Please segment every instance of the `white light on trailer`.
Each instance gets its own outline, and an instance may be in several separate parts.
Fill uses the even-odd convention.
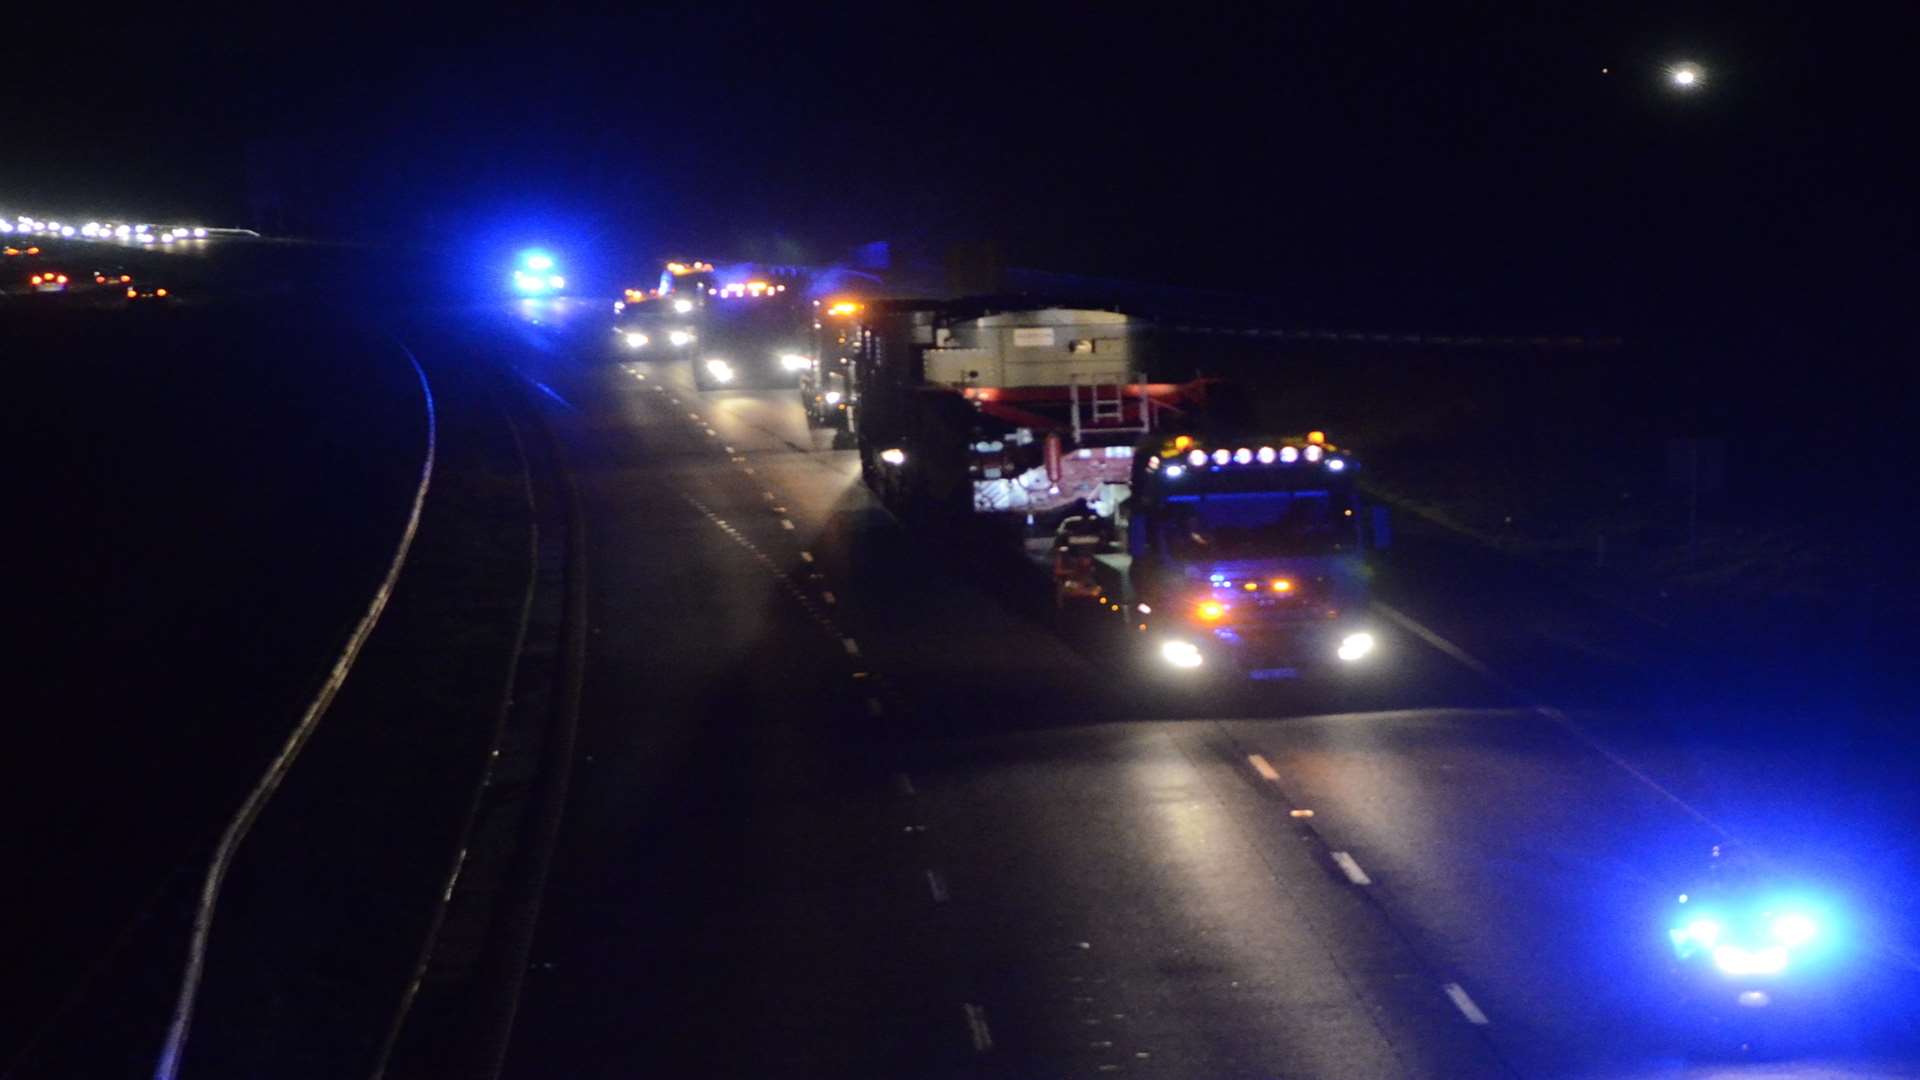
[[[1345,470],[1345,460],[1336,457],[1327,459],[1326,464],[1327,470],[1336,472]]]
[[[1337,656],[1342,661],[1351,663],[1362,659],[1373,652],[1376,642],[1372,634],[1365,632],[1356,632],[1345,636],[1338,647]]]
[[[1223,466],[1227,464],[1231,458],[1231,452],[1224,448],[1215,451],[1213,455],[1213,462],[1217,465]]]
[[[1190,642],[1179,640],[1164,641],[1161,647],[1161,656],[1168,662],[1176,667],[1187,669],[1197,668],[1203,664],[1203,658],[1198,648]]]
[[[1250,449],[1242,447],[1238,449],[1234,452],[1233,459],[1235,463],[1243,465],[1251,463],[1253,459],[1253,453]]]
[[[1204,450],[1195,449],[1190,452],[1189,457],[1190,464],[1196,467],[1204,466],[1207,461],[1207,454]]]
[[[684,330],[671,330],[668,335],[670,344],[675,347],[683,347],[691,343],[694,339],[694,334]]]
[[[1177,479],[1184,475],[1185,469],[1183,466],[1176,464],[1165,466],[1164,474],[1167,479],[1172,480]]]
[[[1304,457],[1307,462],[1318,462],[1321,458],[1323,453],[1321,447],[1317,445],[1310,445],[1304,449]]]
[[[879,456],[884,463],[896,467],[903,466],[907,460],[905,452],[898,448],[889,448],[882,451]]]
[[[683,314],[690,313],[693,309],[694,305],[692,301],[687,299],[682,298],[675,301],[673,306],[676,313]]]
[[[1283,463],[1295,463],[1299,458],[1299,452],[1297,448],[1291,446],[1283,447],[1279,450],[1279,460]]]
[[[1276,452],[1274,448],[1270,446],[1262,446],[1257,453],[1258,461],[1263,464],[1272,464],[1276,459]]]

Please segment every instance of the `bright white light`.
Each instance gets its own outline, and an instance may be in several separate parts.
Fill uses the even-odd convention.
[[[1700,74],[1697,69],[1682,65],[1671,72],[1671,80],[1677,87],[1688,88],[1693,87],[1699,82]]]
[[[787,353],[779,355],[779,360],[783,370],[790,372],[797,372],[803,370],[811,365],[811,359],[801,354],[793,353]]]
[[[150,243],[154,242],[154,236],[149,233],[138,233],[137,236],[138,241],[142,243]]]
[[[208,234],[207,228],[202,227],[195,227],[191,230],[194,238],[205,238]]]
[[[5,221],[0,221],[0,233],[11,233],[13,230],[13,226]]]
[[[719,358],[710,358],[705,361],[708,372],[715,380],[723,383],[732,381],[734,377],[734,372],[731,366],[726,360]]]
[[[1291,463],[1296,462],[1299,458],[1299,452],[1297,448],[1289,446],[1280,449],[1279,454],[1279,460],[1283,463]]]
[[[1715,945],[1722,931],[1721,923],[1709,918],[1701,918],[1689,923],[1684,930],[1684,936],[1704,947],[1710,948]]]
[[[1364,632],[1357,632],[1346,635],[1342,640],[1337,651],[1338,658],[1345,662],[1355,662],[1367,656],[1374,650],[1376,642],[1372,634]]]
[[[1165,466],[1164,473],[1165,477],[1170,480],[1177,479],[1183,475],[1185,471],[1185,467],[1175,464]]]
[[[683,347],[691,343],[694,339],[694,334],[684,330],[671,330],[668,335],[670,344],[674,347]]]
[[[526,257],[525,264],[527,269],[538,272],[550,270],[554,265],[551,256],[537,253]]]
[[[1736,1000],[1738,1005],[1747,1008],[1763,1008],[1771,1004],[1771,997],[1767,992],[1759,990],[1746,990],[1738,994]]]
[[[673,307],[675,312],[681,314],[686,314],[692,312],[694,305],[692,300],[682,298],[674,301]]]
[[[1189,458],[1190,464],[1196,467],[1204,466],[1207,461],[1207,455],[1205,451],[1198,449],[1190,451]]]
[[[897,467],[905,465],[906,455],[904,451],[898,448],[889,448],[882,451],[879,457],[886,464]]]
[[[133,231],[138,234],[146,234],[150,231],[150,226],[145,224],[138,224],[134,226]]]
[[[1179,668],[1188,669],[1196,668],[1202,665],[1203,657],[1199,649],[1190,642],[1178,640],[1168,640],[1161,645],[1161,656],[1169,663]]]
[[[1213,455],[1214,464],[1223,466],[1228,463],[1231,458],[1231,452],[1224,448],[1215,451]]]
[[[838,405],[844,397],[840,391],[826,391],[823,396],[825,403],[829,405]]]
[[[1323,452],[1320,446],[1316,445],[1310,445],[1303,451],[1303,456],[1307,462],[1316,462],[1320,460]]]
[[[1788,963],[1788,952],[1784,946],[1772,946],[1756,951],[1751,951],[1732,945],[1722,945],[1713,950],[1714,963],[1719,970],[1728,975],[1757,975],[1776,974],[1784,970]]]
[[[1257,454],[1258,461],[1263,464],[1272,464],[1276,459],[1276,452],[1273,447],[1268,446],[1260,448]]]
[[[565,288],[566,280],[562,275],[551,275],[548,279],[548,283],[551,288],[558,289]]]
[[[122,239],[126,239],[131,235],[133,231],[129,225],[118,225],[114,230],[114,235]]]
[[[634,331],[624,334],[626,346],[636,349],[645,347],[649,342],[648,336],[641,332]]]
[[[72,237],[76,231],[74,227],[69,225],[60,227],[60,234],[64,237]]]
[[[170,232],[161,235],[160,240],[164,243],[170,243],[174,242],[176,238],[174,234]]]
[[[1344,470],[1346,464],[1344,459],[1336,458],[1329,458],[1326,462],[1327,470],[1336,472]]]
[[[1243,465],[1251,463],[1253,459],[1253,453],[1250,449],[1242,447],[1235,451],[1233,455],[1233,462]]]

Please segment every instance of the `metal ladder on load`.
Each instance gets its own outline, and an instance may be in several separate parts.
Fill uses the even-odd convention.
[[[1125,433],[1145,433],[1152,427],[1148,396],[1144,391],[1139,395],[1138,423],[1126,425],[1126,390],[1131,380],[1144,384],[1144,374],[1130,376],[1113,374],[1097,375],[1074,373],[1069,382],[1072,430],[1077,443],[1084,427],[1097,426],[1104,432]]]

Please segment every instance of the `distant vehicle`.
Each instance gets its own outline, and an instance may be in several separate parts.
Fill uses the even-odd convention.
[[[0,254],[9,257],[23,257],[38,256],[42,250],[36,245],[19,246],[8,245],[0,249]]]
[[[37,292],[50,293],[67,291],[70,281],[69,275],[61,271],[49,269],[34,273],[30,276],[29,283],[32,289]]]
[[[543,251],[534,250],[520,253],[512,273],[513,290],[524,296],[547,296],[563,293],[568,283],[553,256]]]
[[[92,278],[95,284],[99,286],[122,286],[131,284],[133,280],[132,276],[121,267],[100,268],[93,271]]]
[[[1287,439],[1215,430],[1221,383],[1151,384],[1133,367],[1129,318],[1113,311],[1010,307],[988,301],[872,303],[858,318],[847,411],[867,485],[898,515],[952,536],[957,530],[1000,538],[1048,581],[1065,624],[1095,634],[1128,669],[1147,666],[1188,681],[1218,674],[1254,679],[1293,678],[1368,666],[1377,643],[1368,622],[1365,552],[1387,542],[1385,514],[1369,514],[1356,487],[1357,460],[1315,432]]]
[[[665,264],[654,295],[661,299],[672,314],[683,316],[695,315],[705,307],[708,299],[720,288],[712,263],[695,260],[670,260]]]
[[[813,346],[807,364],[798,375],[799,396],[810,426],[844,433],[849,430],[848,415],[853,406],[851,373],[853,359],[859,339],[859,317],[864,308],[856,301],[841,299],[825,303],[817,309],[814,320]]]
[[[129,304],[165,304],[173,301],[174,295],[168,288],[148,285],[130,285],[125,288],[124,296]]]
[[[723,288],[710,296],[692,352],[694,381],[701,391],[727,387],[791,387],[797,385],[801,372],[812,364],[811,311],[782,287],[758,281]]]

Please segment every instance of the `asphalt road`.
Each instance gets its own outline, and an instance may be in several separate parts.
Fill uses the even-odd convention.
[[[1147,692],[1057,636],[1036,606],[879,511],[859,485],[854,457],[805,427],[790,392],[694,392],[683,363],[613,363],[592,327],[543,313],[536,371],[588,490],[598,588],[579,777],[510,1060],[513,1075],[628,1075],[675,1064],[723,1075],[1605,1076],[1777,1073],[1783,1062],[1720,1056],[1675,1004],[1663,957],[1663,909],[1726,830],[1766,846],[1854,903],[1861,991],[1782,1052],[1793,1069],[1872,1077],[1915,1073],[1913,926],[1898,910],[1917,808],[1880,717],[1848,716],[1843,693],[1826,701],[1823,730],[1789,722],[1805,702],[1756,694],[1664,649],[1651,627],[1585,626],[1491,570],[1418,541],[1385,592],[1409,621],[1394,624],[1374,682],[1335,690],[1287,686],[1225,700]]]
[[[420,562],[329,721],[242,856],[237,900],[222,917],[190,1070],[326,1076],[366,1072],[396,1016],[453,856],[474,856],[413,1015],[464,1038],[461,979],[485,968],[484,918],[463,931],[457,910],[485,877],[489,838],[462,825],[500,735],[492,710],[538,689],[504,677],[519,598],[581,573],[588,644],[566,804],[505,1059],[509,1076],[1600,1076],[1920,1074],[1920,925],[1902,902],[1920,868],[1905,706],[1852,693],[1847,673],[1796,669],[1790,655],[1688,640],[1411,526],[1383,562],[1379,669],[1349,684],[1187,692],[1140,677],[1057,630],[1044,596],[1005,584],[998,561],[902,528],[860,486],[855,457],[806,427],[791,391],[695,392],[684,364],[609,356],[601,304],[392,306],[391,323],[447,386],[449,479],[428,502]],[[1853,987],[1760,1054],[1734,1054],[1677,1004],[1663,954],[1664,906],[1730,833],[1840,898]],[[122,769],[82,858],[52,859],[59,835],[25,830],[34,863],[89,867],[96,900],[178,862],[258,755],[231,749],[199,771]],[[324,480],[329,455],[313,452],[313,512],[352,522],[359,507],[392,503],[394,447],[357,437],[349,367],[273,433],[331,431],[368,453],[356,485]],[[283,558],[340,568],[263,607],[321,614],[316,589],[345,606],[367,568],[313,538],[354,534],[371,555],[390,531],[286,516],[253,544],[263,578],[288,577]],[[582,511],[580,565],[552,575],[539,539],[563,526],[524,458],[545,427]],[[313,374],[283,363],[252,382],[195,368],[208,417]],[[194,814],[115,830],[178,776],[207,782]],[[290,695],[287,658],[247,683],[200,664],[174,680]],[[84,448],[147,414],[132,406],[89,425],[57,416],[42,425]],[[130,758],[167,740],[114,734],[91,705],[73,740],[107,732]],[[346,609],[317,619],[286,657],[319,657]],[[112,932],[123,911],[68,919],[71,941]],[[46,972],[79,949],[51,936],[24,953]],[[522,666],[560,633],[550,610],[521,642]],[[399,1056],[390,1075],[448,1075],[444,1057]],[[65,1034],[84,1040],[86,1023],[112,986],[79,998]],[[272,324],[197,324],[212,335],[269,341]],[[226,704],[200,728],[206,739],[232,732],[240,709]],[[96,1048],[141,1074],[150,1045]],[[119,966],[172,972],[164,946]],[[19,789],[23,808],[50,805],[52,781]],[[406,424],[386,417],[369,429],[414,447]],[[526,402],[501,410],[494,379],[500,372]],[[50,912],[66,887],[50,877],[32,894]],[[522,801],[540,778],[514,775],[505,786]],[[181,656],[220,657],[179,636]],[[216,497],[258,482],[203,484]]]

